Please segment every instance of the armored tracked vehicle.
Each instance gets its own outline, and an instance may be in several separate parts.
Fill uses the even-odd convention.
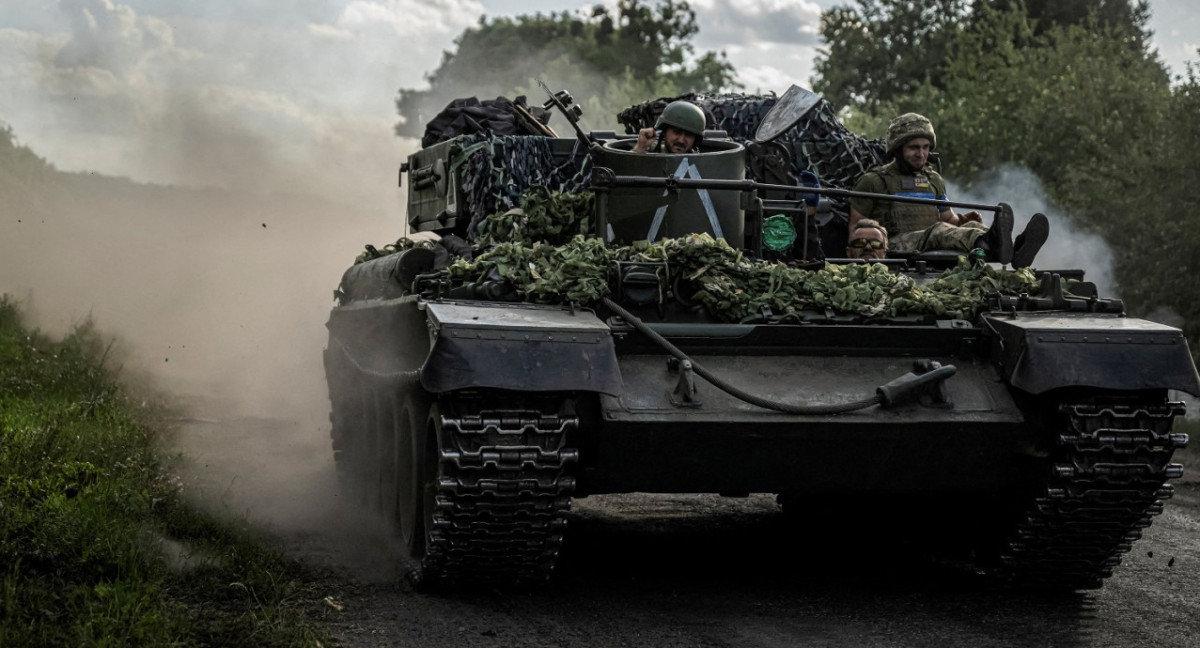
[[[775,101],[757,142],[731,138],[714,122],[697,150],[682,154],[633,154],[631,138],[581,131],[569,95],[558,93],[547,105],[566,114],[578,136],[461,134],[423,148],[404,165],[410,235],[388,250],[371,249],[343,276],[329,320],[325,364],[330,391],[333,450],[346,485],[393,521],[424,583],[537,581],[553,574],[573,498],[609,493],[775,493],[786,512],[801,514],[808,502],[866,496],[917,502],[970,502],[961,512],[981,568],[1015,586],[1098,588],[1173,491],[1167,481],[1183,473],[1171,454],[1188,441],[1171,426],[1184,407],[1171,399],[1172,389],[1200,396],[1200,379],[1181,330],[1126,316],[1120,300],[1101,298],[1079,270],[1010,270],[954,253],[923,253],[869,264],[831,257],[815,264],[809,239],[816,230],[800,195],[818,192],[829,203],[849,196],[847,187],[799,188],[794,182],[795,148],[773,167],[754,156],[781,133],[796,132],[823,102],[807,92]],[[778,215],[796,226],[791,252],[771,247],[764,223]],[[1008,205],[966,205],[999,213]]]

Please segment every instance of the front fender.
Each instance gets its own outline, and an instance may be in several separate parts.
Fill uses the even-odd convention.
[[[434,342],[421,373],[421,383],[426,390],[436,393],[469,388],[491,388],[521,391],[585,391],[615,394],[620,392],[621,378],[609,327],[589,310],[518,303],[486,302],[429,302],[424,304]]]
[[[1034,394],[1065,387],[1083,387],[1123,391],[1173,389],[1200,397],[1200,380],[1185,338],[1179,329],[1139,319],[1115,315],[1057,313],[1053,314],[985,314],[983,319],[996,332],[999,342],[998,358],[1003,378],[1012,386]]]

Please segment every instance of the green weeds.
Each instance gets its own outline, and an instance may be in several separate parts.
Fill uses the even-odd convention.
[[[163,457],[155,450],[151,411],[126,395],[107,366],[110,347],[89,322],[79,326],[59,342],[22,327],[19,309],[8,297],[0,297],[0,646],[276,646],[319,645],[316,633],[302,615],[318,598],[306,591],[302,572],[265,547],[262,539],[247,527],[215,520],[183,503]]]

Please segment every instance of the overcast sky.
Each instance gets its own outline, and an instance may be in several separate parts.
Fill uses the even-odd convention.
[[[152,182],[335,192],[352,200],[372,200],[393,191],[395,168],[415,144],[390,135],[396,117],[393,101],[399,87],[419,87],[457,35],[484,16],[512,15],[590,7],[594,2],[535,0],[148,0],[4,0],[0,20],[0,120],[13,128],[20,140],[61,169],[94,171]],[[836,3],[832,0],[691,0],[701,29],[695,43],[702,49],[725,49],[748,90],[782,90],[792,83],[809,86],[820,11]],[[1200,22],[1191,0],[1152,0],[1153,28],[1160,55],[1178,74],[1185,60],[1200,60]],[[570,79],[548,81],[570,89]]]

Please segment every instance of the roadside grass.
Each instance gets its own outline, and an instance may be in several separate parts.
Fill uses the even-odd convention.
[[[328,642],[321,628],[306,615],[316,616],[320,600],[302,567],[285,560],[247,525],[218,520],[184,502],[167,457],[155,448],[157,408],[133,397],[116,379],[106,343],[91,323],[84,323],[59,342],[22,326],[19,304],[0,295],[0,646],[318,646]]]

